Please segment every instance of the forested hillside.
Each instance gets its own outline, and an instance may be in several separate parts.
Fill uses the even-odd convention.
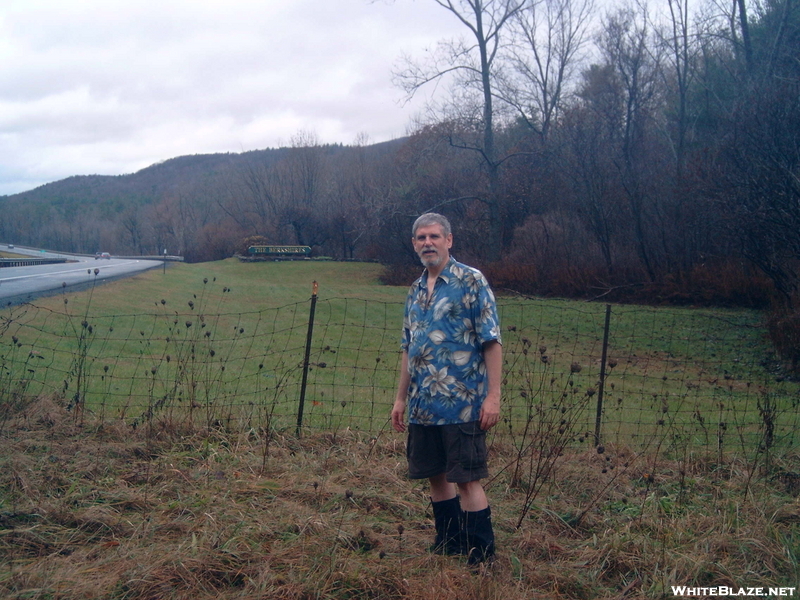
[[[689,13],[689,0],[666,0],[647,9],[637,4],[590,19],[598,10],[591,0],[494,1],[445,3],[465,24],[463,40],[443,41],[429,61],[409,62],[395,72],[395,81],[411,95],[436,80],[450,92],[431,105],[407,138],[381,144],[325,145],[311,133],[301,131],[287,148],[244,153],[174,158],[131,175],[74,177],[0,200],[0,239],[67,251],[154,254],[165,249],[195,262],[231,256],[247,236],[262,236],[272,243],[309,244],[317,256],[378,260],[393,267],[396,282],[407,281],[405,267],[415,264],[408,233],[414,216],[433,209],[451,216],[455,226],[454,255],[484,268],[498,287],[529,293],[676,302],[698,302],[763,306],[778,297],[788,302],[798,291],[800,236],[800,3],[795,0],[709,2]]]

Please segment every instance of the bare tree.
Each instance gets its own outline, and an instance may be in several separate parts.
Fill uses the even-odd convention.
[[[128,243],[127,247],[132,251],[143,255],[143,245],[145,234],[145,224],[142,219],[141,210],[135,206],[131,206],[124,212],[120,221],[120,226],[123,231],[127,233]]]
[[[685,164],[687,137],[690,128],[689,95],[696,72],[696,66],[698,51],[698,36],[693,34],[690,21],[690,0],[667,0],[667,12],[666,23],[661,27],[656,27],[655,31],[663,48],[665,61],[669,63],[669,69],[662,70],[666,86],[672,89],[676,106],[675,131],[673,142],[677,176],[681,177]]]
[[[350,259],[355,258],[357,250],[380,228],[379,210],[382,200],[387,197],[393,182],[390,177],[382,177],[380,171],[380,159],[369,154],[369,137],[362,132],[355,139],[352,148],[337,157],[331,168],[332,179],[330,220],[329,225],[331,240],[330,244],[334,255]]]
[[[745,66],[747,73],[752,73],[754,64],[752,44],[750,33],[750,29],[745,0],[735,0],[733,15],[738,7],[739,21],[739,25],[742,39],[741,44],[744,55]]]
[[[327,167],[324,152],[315,133],[308,131],[299,131],[291,140],[292,146],[276,169],[284,197],[281,209],[281,222],[292,228],[296,243],[313,246],[324,242],[325,234],[320,226],[326,217],[325,211],[327,207],[324,202]]]
[[[219,216],[219,212],[215,210],[215,204],[212,198],[219,196],[204,185],[199,185],[191,188],[178,190],[175,196],[170,196],[170,201],[173,206],[175,224],[174,228],[177,242],[183,254],[190,254],[196,245],[199,233]]]
[[[512,106],[530,128],[546,140],[551,127],[561,108],[566,89],[579,63],[581,53],[587,42],[595,0],[535,0],[528,3],[515,14],[512,22],[513,42],[509,47],[508,58],[509,67],[500,86],[500,93],[504,101]]]
[[[481,134],[476,140],[451,140],[456,146],[477,152],[480,156],[487,173],[487,190],[480,198],[487,208],[489,236],[487,247],[489,260],[499,260],[502,243],[503,224],[499,186],[499,169],[503,159],[498,156],[495,140],[495,125],[494,88],[499,67],[496,63],[502,43],[502,36],[511,19],[522,10],[525,0],[433,0],[461,22],[469,34],[466,39],[440,41],[438,48],[423,61],[416,61],[406,57],[402,67],[394,73],[395,82],[411,97],[423,87],[452,75],[455,83],[452,93],[456,96],[478,92],[481,116],[470,125],[480,130]]]
[[[619,152],[617,164],[634,223],[634,230],[639,257],[651,281],[656,281],[656,271],[651,250],[652,240],[647,231],[648,212],[658,200],[647,192],[651,185],[654,165],[648,162],[648,152],[651,148],[649,133],[655,128],[653,120],[658,112],[659,90],[658,86],[660,61],[651,42],[647,15],[643,6],[620,9],[606,18],[600,41],[600,47],[608,64],[613,68],[621,91],[622,117],[621,130],[617,132]]]
[[[246,198],[245,206],[233,213],[227,211],[230,217],[248,219],[251,215],[256,217],[251,223],[257,234],[263,235],[277,220],[279,210],[278,201],[280,190],[276,188],[275,178],[272,173],[272,169],[261,160],[257,160],[254,155],[244,165],[239,181],[240,185],[245,186],[243,190],[231,194],[233,200],[242,200]]]
[[[737,69],[746,75],[752,72],[755,65],[755,60],[750,30],[750,17],[746,0],[709,0],[712,10],[706,15],[706,19],[712,21],[724,21],[726,25],[714,28],[713,35],[724,37],[730,45],[736,59]]]
[[[293,204],[298,204],[310,207],[314,204],[322,184],[323,170],[323,156],[318,136],[312,131],[301,130],[291,137],[291,150],[289,163],[292,175],[290,180],[292,200]]]
[[[611,69],[595,69],[587,72],[584,96],[588,100],[584,106],[578,105],[568,111],[561,131],[563,139],[564,170],[573,190],[576,213],[582,217],[586,227],[593,237],[600,249],[607,275],[614,274],[614,257],[613,253],[617,232],[628,220],[623,207],[617,200],[617,190],[614,183],[617,179],[608,148],[607,125],[597,118],[597,114],[610,114],[597,104],[602,101],[603,87],[614,85],[608,78]],[[589,86],[595,87],[592,91],[588,91]],[[587,98],[592,93],[595,98]]]

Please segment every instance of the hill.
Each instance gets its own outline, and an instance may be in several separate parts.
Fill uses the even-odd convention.
[[[298,219],[285,213],[294,205],[314,206],[330,201],[330,194],[342,184],[338,175],[349,170],[348,165],[372,163],[396,152],[403,144],[403,139],[361,147],[330,145],[269,149],[238,153],[205,154],[176,157],[147,167],[135,173],[115,176],[97,175],[77,175],[17,194],[0,197],[0,239],[28,245],[72,252],[94,252],[101,249],[119,253],[153,253],[167,247],[196,259],[219,258],[231,255],[234,242],[246,235],[265,235]],[[209,226],[223,226],[236,233],[223,241],[212,257],[194,245],[208,246]],[[263,201],[265,193],[273,197],[272,215],[256,207],[255,212],[262,212],[255,218],[249,214],[251,205]]]
[[[4,210],[13,210],[17,205],[34,203],[61,206],[77,204],[151,203],[167,193],[191,187],[199,181],[215,180],[226,175],[231,169],[256,163],[264,167],[274,166],[297,149],[283,147],[236,153],[197,154],[177,157],[158,162],[132,174],[114,175],[76,175],[40,186],[31,190],[11,195],[0,196],[0,207]],[[399,147],[404,140],[395,140],[366,147],[366,153],[380,155]],[[354,151],[352,147],[340,145],[325,145],[320,147],[329,157]]]

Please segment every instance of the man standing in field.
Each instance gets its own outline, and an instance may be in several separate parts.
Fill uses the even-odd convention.
[[[474,565],[493,559],[495,548],[490,506],[480,480],[488,476],[485,433],[499,421],[502,362],[501,334],[494,296],[482,272],[455,261],[449,254],[453,239],[449,221],[442,215],[427,212],[418,218],[412,227],[412,243],[425,268],[420,278],[412,285],[406,302],[402,344],[402,359],[397,393],[391,414],[393,428],[400,433],[406,431],[405,416],[408,411],[408,432],[407,453],[410,479],[429,479],[436,529],[436,537],[432,552],[450,555],[467,555],[469,564]]]

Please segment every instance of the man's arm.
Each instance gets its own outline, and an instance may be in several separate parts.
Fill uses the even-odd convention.
[[[482,430],[488,430],[499,422],[500,408],[502,372],[502,345],[496,341],[488,341],[483,346],[483,353],[488,379],[488,389],[486,397],[483,402],[480,413],[480,426]]]
[[[408,390],[410,383],[410,375],[408,371],[408,353],[404,350],[402,354],[397,392],[395,401],[391,413],[392,426],[396,431],[401,433],[406,431],[405,418]]]

